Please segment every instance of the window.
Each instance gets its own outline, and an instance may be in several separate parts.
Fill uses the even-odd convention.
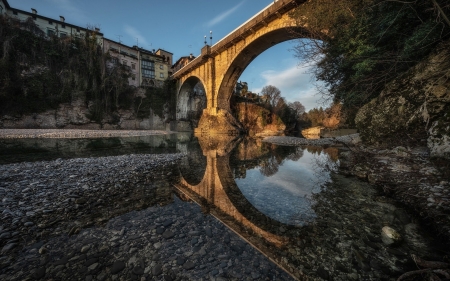
[[[160,78],[164,78],[164,74],[162,73],[160,73]]]
[[[51,29],[47,29],[47,35],[48,37],[52,37],[55,36],[55,30]]]
[[[75,31],[80,32],[80,29],[78,28],[75,29],[77,30]]]
[[[61,24],[61,28],[65,28],[65,24]]]
[[[111,62],[114,64],[118,64],[118,59],[116,57],[112,57]]]
[[[66,38],[67,37],[67,33],[61,32],[60,33],[60,38]]]
[[[0,6],[0,14],[3,14],[3,8],[4,7]]]
[[[37,20],[37,17],[34,15],[32,16],[33,20]]]
[[[133,63],[132,62],[131,66],[134,71],[135,69],[135,64]]]
[[[50,19],[48,22],[49,25],[53,25],[53,23]]]
[[[136,77],[134,73],[132,76],[132,80],[135,80],[135,76]]]
[[[155,74],[154,70],[143,69],[142,72],[142,76],[145,78],[155,78]]]
[[[152,70],[156,69],[154,67],[154,62],[145,60],[142,60],[142,61],[141,65],[143,69],[147,69]]]
[[[15,15],[18,15],[17,11],[13,11],[14,16]]]
[[[162,65],[159,66],[160,69],[164,69],[164,66]]]

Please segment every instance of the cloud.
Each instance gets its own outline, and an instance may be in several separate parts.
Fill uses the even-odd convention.
[[[129,35],[132,39],[132,42],[136,42],[136,40],[137,38],[140,46],[147,45],[148,45],[148,43],[144,36],[142,36],[140,32],[138,30],[131,26],[127,24],[124,26],[124,30],[128,36]]]
[[[87,25],[89,20],[88,19],[85,13],[74,5],[71,0],[46,0],[49,2],[53,5],[55,5],[65,14],[60,14],[63,16],[67,19],[68,22],[77,22],[81,26]]]
[[[206,24],[209,26],[213,26],[223,21],[224,20],[236,11],[245,1],[242,1],[242,2],[238,4],[232,8],[218,15]]]
[[[293,66],[281,71],[268,70],[264,71],[260,74],[264,81],[261,87],[253,89],[251,89],[253,92],[260,93],[263,86],[272,85],[280,89],[282,97],[285,97],[288,102],[300,101],[305,107],[307,111],[315,107],[325,106],[322,103],[322,98],[320,94],[318,94],[317,90],[312,80],[312,74],[309,73],[310,67],[299,68],[298,66]]]

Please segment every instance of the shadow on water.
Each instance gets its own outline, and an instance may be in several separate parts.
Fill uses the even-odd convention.
[[[201,169],[191,170],[182,168],[180,182],[175,185],[180,193],[199,204],[204,212],[211,214],[290,274],[297,279],[320,278],[327,280],[332,277],[342,280],[388,280],[399,277],[402,273],[415,269],[411,254],[438,260],[441,254],[407,212],[392,201],[382,196],[370,185],[353,178],[348,178],[338,174],[339,163],[337,147],[284,147],[261,142],[255,139],[228,139],[229,143],[224,146],[224,138],[199,137],[200,149],[190,150],[189,154],[203,155]],[[399,231],[403,238],[401,243],[389,246],[381,240],[381,229],[385,226],[391,226]],[[198,176],[194,182],[187,180],[195,172]]]

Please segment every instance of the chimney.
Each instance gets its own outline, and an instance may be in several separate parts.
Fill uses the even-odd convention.
[[[31,8],[33,14],[37,14],[37,10],[33,8]]]
[[[65,22],[65,18],[62,16],[60,16],[60,20],[61,22]]]
[[[96,27],[95,30],[97,32],[101,31],[100,30],[100,28]]]
[[[155,49],[153,49],[153,55],[155,53]]]
[[[193,54],[191,52],[189,58],[192,59],[193,58]]]

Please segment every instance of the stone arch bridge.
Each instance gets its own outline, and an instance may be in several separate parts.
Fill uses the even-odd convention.
[[[211,134],[239,134],[241,127],[230,112],[230,99],[237,81],[247,66],[260,54],[274,45],[291,39],[310,36],[306,28],[297,24],[296,20],[290,17],[290,13],[299,5],[307,0],[277,0],[212,46],[206,45],[202,49],[200,55],[184,67],[173,74],[171,78],[178,79],[178,99],[177,110],[183,106],[182,101],[187,100],[186,96],[193,92],[194,86],[199,82],[203,84],[206,94],[206,106],[196,129],[196,133]]]

